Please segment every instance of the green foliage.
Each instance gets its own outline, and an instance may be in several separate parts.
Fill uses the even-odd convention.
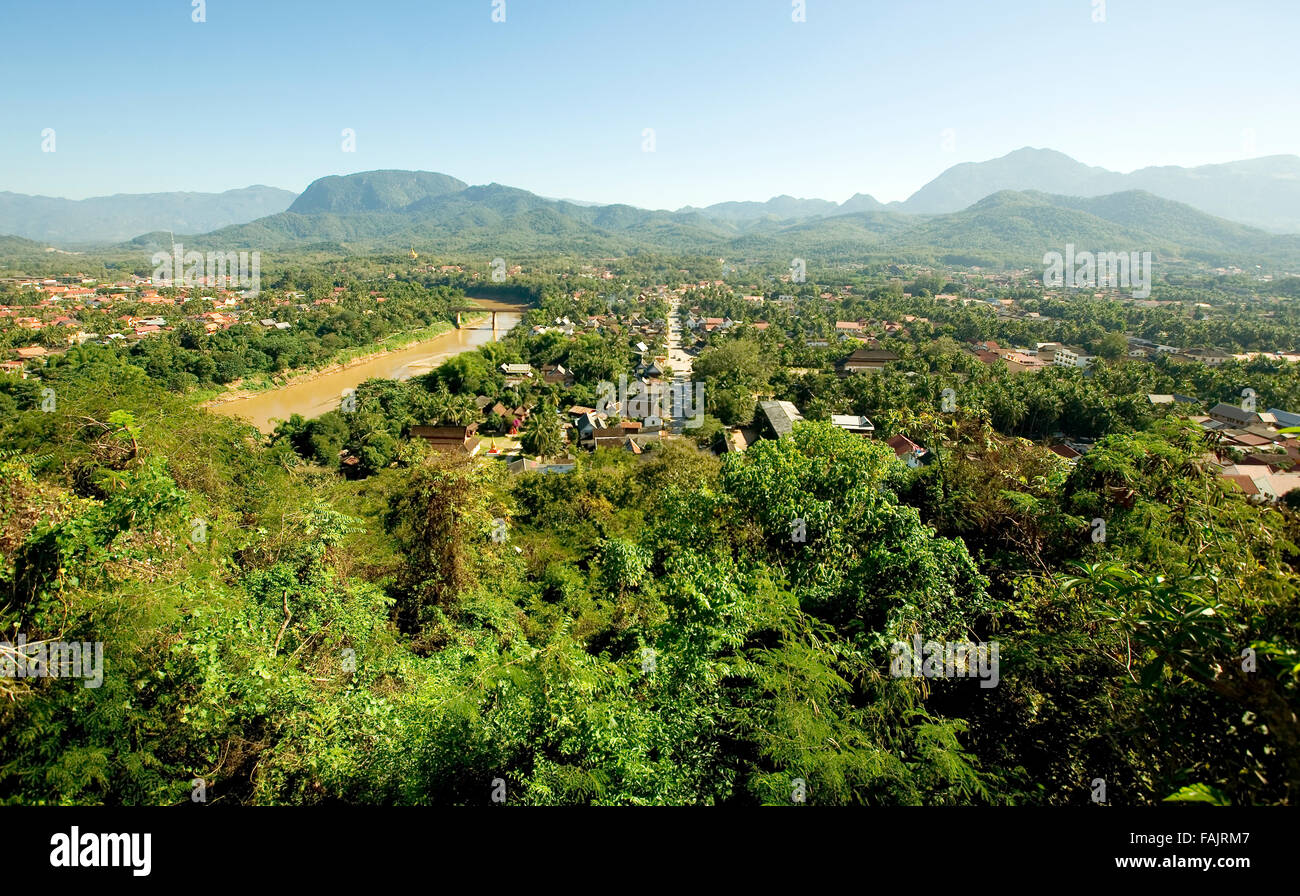
[[[520,440],[521,444],[526,452],[540,457],[554,457],[559,455],[564,445],[564,435],[555,405],[548,400],[543,402],[530,416],[526,422]]]
[[[711,431],[752,411],[755,394],[774,393],[829,413],[872,413],[880,435],[905,434],[927,448],[927,464],[910,471],[887,445],[814,421],[722,460],[679,438],[640,458],[608,449],[579,457],[574,473],[507,475],[499,461],[430,451],[410,427],[478,421],[477,395],[533,409],[523,435],[528,450],[553,456],[563,448],[558,411],[583,393],[534,383],[506,390],[496,371],[502,362],[555,363],[599,377],[626,371],[628,338],[612,329],[570,340],[518,336],[457,358],[416,383],[365,382],[351,411],[285,421],[272,438],[190,406],[163,371],[107,351],[72,352],[31,381],[0,384],[0,627],[33,638],[104,643],[103,687],[66,679],[0,679],[0,800],[6,803],[139,804],[188,802],[194,778],[207,782],[210,801],[237,804],[488,804],[501,780],[508,804],[915,805],[1087,803],[1091,779],[1105,777],[1114,802],[1293,803],[1300,781],[1295,707],[1300,696],[1299,520],[1287,505],[1257,506],[1224,488],[1205,460],[1204,431],[1130,399],[1194,374],[1101,364],[1087,380],[1071,370],[1017,379],[992,374],[954,348],[961,327],[987,339],[979,319],[956,311],[929,347],[908,346],[895,370],[844,379],[831,373],[837,355],[802,345],[823,321],[788,319],[786,336],[752,331],[712,342],[695,365],[713,398]],[[891,646],[911,638],[1000,644],[1000,682],[893,676]],[[1101,440],[1073,465],[1022,437],[1077,418]],[[1260,394],[1289,395],[1293,373],[1268,364],[1251,371]],[[1245,369],[1225,365],[1201,381],[1230,394]],[[538,315],[576,315],[578,306],[544,290]],[[937,413],[940,388],[960,379],[959,411]],[[635,263],[676,276],[680,265],[644,258]],[[329,290],[302,271],[284,284]],[[336,472],[340,454],[360,459],[347,479]],[[57,410],[41,411],[40,388],[56,390]],[[882,284],[874,302],[911,301]],[[1094,518],[1107,522],[1104,542],[1088,537]],[[914,282],[926,291],[949,287],[934,275]],[[794,351],[811,373],[790,373]]]

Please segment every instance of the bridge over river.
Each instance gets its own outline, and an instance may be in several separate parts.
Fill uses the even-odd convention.
[[[495,332],[498,328],[498,314],[517,315],[528,306],[521,302],[504,300],[496,297],[467,295],[465,301],[451,306],[448,311],[455,314],[456,329],[477,329],[477,327],[466,325],[466,318],[488,316],[489,320],[488,328]]]
[[[481,316],[486,313],[490,315],[490,329],[495,332],[497,328],[497,313],[514,313],[512,312],[505,312],[499,309],[487,309],[472,305],[454,306],[448,310],[455,314],[455,322],[457,330],[469,328],[463,321],[462,315],[471,316]]]

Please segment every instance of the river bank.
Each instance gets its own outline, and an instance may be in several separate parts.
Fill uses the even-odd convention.
[[[501,338],[522,319],[522,312],[497,310],[495,330],[481,324],[471,328],[449,330],[431,338],[409,344],[402,348],[373,352],[366,356],[292,377],[282,385],[266,389],[236,391],[210,399],[201,405],[216,413],[245,420],[267,434],[273,431],[277,421],[288,420],[294,413],[310,419],[337,408],[345,394],[366,380],[374,378],[405,380],[427,372],[451,357]]]
[[[445,322],[416,331],[389,337],[379,343],[385,346],[378,351],[371,347],[360,347],[340,352],[341,357],[326,366],[310,369],[300,369],[284,375],[277,375],[272,381],[250,386],[240,385],[222,392],[199,403],[199,407],[211,410],[228,403],[245,400],[295,384],[309,382],[325,376],[343,371],[356,364],[370,362],[421,343],[429,342],[451,330],[453,324]]]

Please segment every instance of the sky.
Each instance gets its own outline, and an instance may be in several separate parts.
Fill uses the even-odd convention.
[[[1056,149],[1090,165],[1126,172],[1150,165],[1194,165],[1300,152],[1300,4],[1290,0],[1105,0],[1061,0],[803,0],[774,0],[316,0],[180,0],[1,0],[0,22],[0,190],[65,197],[182,190],[213,192],[261,183],[299,192],[319,176],[389,168],[440,171],[473,184],[503,183],[550,197],[663,208],[790,195],[841,201],[861,191],[884,201],[902,200],[954,163],[991,159],[1025,146]],[[354,151],[345,151],[344,129],[354,132]]]

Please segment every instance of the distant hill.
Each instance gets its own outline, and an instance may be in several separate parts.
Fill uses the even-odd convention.
[[[339,214],[352,214],[366,212],[390,212],[402,210],[419,201],[464,190],[469,185],[448,175],[421,171],[387,171],[366,172],[352,175],[323,177],[313,182],[288,208],[289,212],[303,214],[327,212]]]
[[[924,216],[883,207],[863,195],[838,206],[780,197],[768,203],[729,203],[721,214],[707,209],[665,212],[620,205],[592,206],[548,199],[505,185],[466,186],[454,178],[428,172],[371,172],[315,181],[289,211],[184,239],[187,248],[232,250],[354,252],[403,250],[408,247],[447,254],[592,256],[626,254],[638,251],[701,252],[738,257],[791,258],[799,255],[829,261],[882,257],[976,265],[1040,265],[1043,254],[1069,245],[1100,251],[1151,251],[1160,259],[1222,264],[1263,264],[1300,270],[1300,237],[1276,235],[1218,218],[1146,192],[1130,191],[1098,197],[1059,196],[1040,192],[996,191],[959,212]],[[128,245],[133,252],[159,245],[158,234],[146,234]],[[812,215],[780,217],[801,207]],[[771,212],[754,218],[754,205]]]
[[[706,244],[720,244],[736,230],[698,215],[645,210],[623,205],[591,206],[546,199],[526,191],[498,184],[468,186],[450,176],[425,172],[376,171],[315,181],[288,211],[245,224],[185,238],[187,247],[289,249],[306,244],[336,244],[350,251],[426,246],[449,252],[588,254],[630,252],[650,245],[694,252]]]
[[[858,193],[840,205],[838,211],[842,214],[881,210],[886,207],[873,197],[863,193]]]
[[[1180,259],[1216,265],[1258,263],[1294,266],[1300,258],[1300,237],[1276,235],[1204,214],[1190,207],[1137,190],[1095,198],[1055,196],[1043,193],[1005,191],[993,194],[961,212],[925,218],[899,242],[912,247],[933,247],[954,252],[980,252],[1033,265],[1040,264],[1043,253],[1064,250],[1067,244],[1091,251],[1152,251],[1156,259]]]
[[[5,276],[27,275],[34,271],[40,271],[45,276],[65,276],[80,270],[96,270],[98,262],[88,261],[85,253],[66,250],[41,242],[10,235],[0,234],[0,271]]]
[[[0,252],[10,253],[15,252],[41,251],[44,247],[40,243],[19,237],[4,234],[0,234]]]
[[[1300,233],[1300,156],[1277,156],[1194,168],[1150,167],[1126,175],[1086,165],[1054,150],[1025,148],[987,162],[965,163],[950,168],[903,202],[890,205],[901,211],[922,214],[939,214],[960,211],[1001,190],[1038,191],[1054,195],[1092,197],[1139,190],[1192,206],[1200,211],[1275,232]]]
[[[319,178],[297,197],[287,191],[258,186],[217,194],[189,193],[129,194],[74,200],[0,192],[0,231],[67,249],[119,243],[157,232],[182,235],[211,234],[219,241],[268,248],[320,245],[324,251],[397,247],[402,240],[437,245],[449,251],[527,251],[577,253],[596,246],[619,252],[653,244],[662,248],[711,251],[733,239],[750,246],[787,227],[799,228],[820,221],[872,213],[930,216],[955,214],[1005,191],[1087,199],[1143,192],[1225,220],[1272,232],[1300,234],[1300,156],[1277,156],[1194,168],[1150,167],[1126,175],[1086,165],[1054,150],[1025,148],[994,160],[952,166],[903,202],[884,204],[861,192],[840,203],[781,195],[763,202],[739,201],[667,211],[546,198],[499,184],[475,187],[449,175],[426,171],[383,170]],[[864,222],[841,222],[822,229],[843,241]],[[1172,240],[1185,213],[1179,211],[1164,219],[1170,229],[1149,228]],[[898,230],[878,216],[865,219],[867,241],[880,229]]]
[[[1186,169],[1177,167],[1148,167],[1127,176],[1130,189],[1140,189],[1165,198],[1185,203],[1208,213],[1276,232],[1300,233],[1300,156],[1284,155]]]
[[[699,209],[688,206],[678,211],[683,213],[698,212],[706,217],[735,222],[747,222],[767,218],[778,220],[802,219],[836,214],[841,209],[837,203],[821,199],[800,199],[782,194],[765,202],[745,201],[723,202]]]
[[[120,242],[147,231],[204,232],[234,224],[243,223],[285,210],[295,198],[292,192],[265,186],[254,186],[218,193],[181,192],[146,194],[122,194],[78,200],[70,200],[0,191],[0,233],[11,233],[22,237],[64,245]]]
[[[919,214],[944,214],[966,209],[983,199],[1001,191],[1038,191],[1049,194],[1071,196],[1089,196],[1122,191],[1118,175],[1101,168],[1087,166],[1060,152],[1025,148],[997,159],[975,163],[963,163],[949,168],[902,203],[894,204],[901,210]]]
[[[1087,199],[1032,192],[1001,191],[966,209],[946,215],[911,215],[889,210],[829,217],[741,237],[732,243],[733,249],[754,255],[780,245],[789,255],[813,258],[849,258],[990,266],[1039,266],[1048,251],[1064,251],[1068,243],[1080,250],[1126,252],[1151,251],[1158,264],[1178,261],[1205,264],[1265,264],[1295,271],[1300,265],[1300,236],[1278,235],[1210,216],[1181,204],[1137,191]]]
[[[679,209],[677,213],[696,213],[704,217],[743,225],[763,220],[774,221],[785,221],[823,217],[856,212],[883,209],[883,205],[867,194],[859,193],[842,203],[819,199],[801,199],[785,195],[778,196],[764,202],[746,201],[725,202],[699,208],[689,206]]]

